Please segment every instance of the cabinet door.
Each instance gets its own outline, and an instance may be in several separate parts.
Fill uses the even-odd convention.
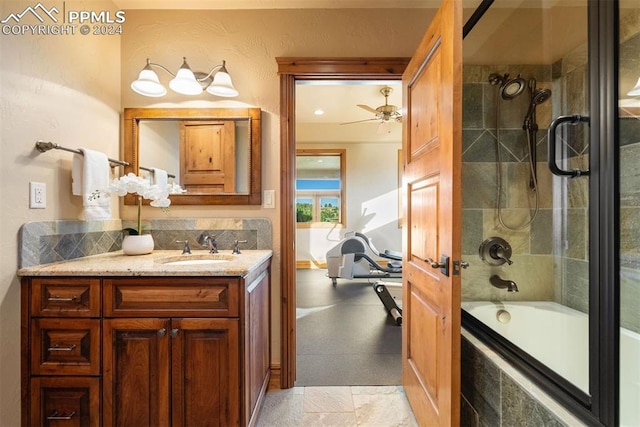
[[[180,146],[181,172],[180,183],[191,193],[204,192],[208,193],[213,192],[236,193],[235,180],[236,148],[235,135],[235,122],[232,120],[212,122],[211,121],[182,121],[180,128]]]
[[[170,426],[169,389],[169,353],[170,343],[168,319],[105,319],[103,324],[104,336],[103,380],[104,426]]]
[[[239,325],[237,319],[172,319],[171,329],[172,343],[172,420],[174,426],[239,426],[239,401],[240,397],[239,362]]]

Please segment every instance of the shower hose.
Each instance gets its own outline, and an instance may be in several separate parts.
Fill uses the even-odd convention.
[[[497,214],[500,225],[509,230],[514,231],[519,231],[528,227],[535,219],[539,211],[539,196],[537,178],[534,172],[533,158],[531,150],[532,145],[531,140],[532,136],[532,132],[525,130],[527,136],[528,158],[533,186],[532,190],[535,196],[535,206],[534,211],[527,222],[519,226],[511,226],[505,223],[502,214],[502,185],[503,181],[502,172],[502,162],[500,145],[500,128],[499,124],[500,118],[500,100],[499,91],[496,91],[496,148],[498,164],[497,177],[497,185],[498,189],[497,200]]]

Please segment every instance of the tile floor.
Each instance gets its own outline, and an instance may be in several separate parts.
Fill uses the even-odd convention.
[[[306,427],[335,426],[345,427],[352,426],[379,427],[410,426],[418,426],[401,386],[309,386],[280,390],[268,390],[257,423],[258,427],[289,427],[302,426]]]

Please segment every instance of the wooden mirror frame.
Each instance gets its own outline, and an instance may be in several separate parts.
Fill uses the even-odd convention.
[[[228,119],[237,120],[248,119],[250,124],[249,161],[248,193],[228,194],[191,194],[171,195],[171,201],[173,205],[261,205],[261,108],[125,108],[123,116],[123,160],[130,164],[124,167],[124,174],[131,172],[137,174],[139,170],[139,132],[140,120],[151,119],[200,120],[213,120]],[[135,195],[129,194],[124,197],[124,203],[128,205],[137,204]]]

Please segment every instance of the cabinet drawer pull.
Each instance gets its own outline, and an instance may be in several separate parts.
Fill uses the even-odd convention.
[[[72,412],[68,415],[59,415],[58,411],[54,411],[51,415],[47,417],[47,420],[70,420],[75,416],[76,412],[74,411]]]
[[[68,352],[75,350],[76,346],[77,345],[72,345],[69,347],[60,347],[60,346],[56,344],[54,347],[49,347],[48,350],[49,352],[58,351],[70,351]]]
[[[52,296],[54,297],[48,297],[47,300],[51,302],[72,302],[77,300],[78,298],[77,296],[73,296],[69,298],[65,298],[57,296]]]

